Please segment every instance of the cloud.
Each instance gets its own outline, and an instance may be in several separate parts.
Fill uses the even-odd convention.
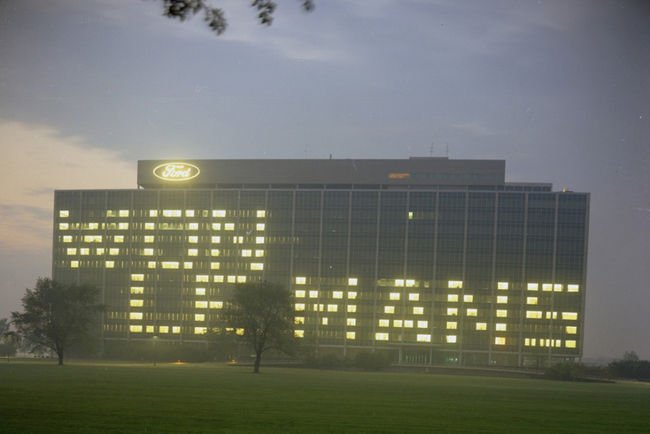
[[[135,162],[127,162],[116,152],[91,146],[80,137],[64,136],[56,128],[0,119],[0,149],[5,150],[0,175],[0,183],[3,187],[0,197],[0,249],[16,250],[38,250],[49,249],[51,245],[53,195],[54,189],[133,188],[136,184],[136,171]]]

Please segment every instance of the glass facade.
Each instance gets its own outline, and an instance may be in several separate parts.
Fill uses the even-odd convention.
[[[119,190],[56,191],[53,272],[55,280],[97,284],[106,305],[103,338],[113,340],[166,339],[181,342],[205,342],[207,330],[223,327],[220,314],[238,283],[263,280],[281,283],[291,290],[294,298],[296,337],[320,348],[346,355],[362,350],[388,351],[396,362],[407,364],[443,364],[515,366],[537,366],[554,361],[579,358],[582,352],[589,197],[587,193],[555,192],[533,186],[516,188],[435,187],[411,189],[406,186],[309,185],[269,186]]]

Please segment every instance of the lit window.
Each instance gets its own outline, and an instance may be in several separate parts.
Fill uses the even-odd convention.
[[[413,279],[406,279],[405,283],[406,285],[406,287],[414,287],[415,285],[415,280]]]
[[[576,340],[566,340],[565,343],[565,347],[568,348],[576,348]]]
[[[504,304],[508,302],[508,296],[497,296],[497,304]]]
[[[181,327],[179,326],[173,326],[172,329],[172,333],[175,334],[179,334],[181,330]]]
[[[232,239],[234,244],[242,244],[244,241],[244,237],[242,236],[234,236]]]
[[[69,228],[69,224],[67,223],[59,223],[59,230],[68,230]]]
[[[298,285],[302,285],[306,284],[306,277],[296,277],[295,279],[295,283]]]
[[[84,235],[83,241],[86,242],[92,243],[93,242],[102,242],[102,236],[100,235]]]
[[[87,223],[87,229],[89,229],[94,230],[99,229],[99,224],[95,222],[91,222]]]
[[[149,217],[157,217],[158,215],[158,210],[154,209],[150,209],[149,212]]]
[[[579,292],[579,285],[575,284],[568,284],[567,287],[567,291],[570,292]]]
[[[225,223],[224,225],[224,229],[227,231],[234,231],[235,227],[234,223]]]
[[[187,229],[190,230],[198,230],[199,228],[199,224],[195,222],[192,222],[187,224]]]
[[[226,211],[224,210],[213,210],[212,213],[212,217],[225,217],[226,215]]]
[[[266,216],[266,211],[264,210],[257,210],[256,213],[256,217],[259,218],[265,218]]]
[[[418,315],[423,315],[424,313],[424,307],[418,306],[416,306],[412,308],[412,310],[413,314]]]
[[[237,283],[245,283],[247,281],[247,277],[242,275],[238,275],[240,276],[237,276]]]
[[[541,311],[526,311],[526,318],[531,319],[541,319],[543,316]]]
[[[358,278],[352,277],[350,278],[348,278],[348,285],[351,286],[357,286],[358,282]]]
[[[495,337],[495,345],[506,345],[506,338],[504,337]]]
[[[185,261],[184,263],[183,261],[183,268],[186,269],[192,269],[193,267],[193,262],[189,261]]]
[[[98,256],[104,255],[105,251],[105,248],[97,248],[96,251],[96,255],[100,255]],[[81,250],[87,251],[90,249],[83,249]],[[85,254],[87,254],[86,252]]]
[[[469,303],[473,302],[473,295],[464,295],[463,297],[463,301],[467,303]]]
[[[255,257],[263,257],[264,255],[264,250],[260,249],[256,249],[255,252]]]
[[[67,255],[76,255],[77,253],[77,249],[75,248],[67,248],[66,251]]]
[[[69,216],[69,210],[60,210],[59,213],[59,217],[64,218],[70,217]]]
[[[455,321],[447,321],[446,324],[446,329],[451,330],[456,330],[457,328],[457,322]]]
[[[507,324],[505,323],[497,323],[495,326],[495,330],[498,331],[507,331]]]
[[[561,292],[563,289],[563,285],[561,284],[554,284],[553,287],[553,291],[556,292]]]
[[[256,230],[259,231],[264,231],[265,229],[265,224],[263,223],[257,223],[256,226]]]
[[[461,289],[463,286],[463,282],[461,281],[450,281],[452,280],[448,281],[448,288],[456,288]]]
[[[72,236],[68,235],[64,235],[66,236],[63,236],[63,242],[66,243],[71,243],[72,241]]]
[[[212,236],[211,238],[211,242],[215,244],[217,244],[221,242],[221,237],[219,236]]]
[[[188,217],[194,217],[195,215],[195,211],[193,210],[185,210],[185,216]]]
[[[255,237],[255,243],[258,244],[264,244],[265,240],[266,239],[262,236],[257,236],[259,237]]]
[[[500,290],[508,290],[509,288],[509,283],[507,282],[497,282],[497,289]]]
[[[487,330],[487,323],[483,322],[477,322],[475,326],[475,329],[479,331],[483,331]]]
[[[120,255],[119,254],[119,248],[110,248],[109,251],[109,255],[114,256]]]
[[[328,325],[328,319],[327,317],[323,317],[322,319],[321,317],[321,324],[324,325]]]
[[[122,235],[115,235],[114,238],[114,242],[117,243],[123,243],[124,241],[124,236]]]
[[[198,249],[194,248],[191,248],[187,250],[187,255],[190,256],[198,256]]]
[[[224,276],[222,275],[214,275],[213,277],[213,281],[217,283],[223,283],[224,281]]]
[[[144,292],[144,287],[137,286],[134,286],[130,287],[130,293],[133,294],[143,294]]]
[[[538,291],[538,287],[539,287],[538,283],[528,283],[527,285],[527,289],[530,291]]]
[[[118,213],[119,217],[128,217],[129,215],[129,210],[119,210]]]
[[[159,326],[159,333],[164,334],[168,334],[169,332],[169,326]]]
[[[577,327],[575,326],[566,326],[565,328],[565,332],[568,334],[576,334],[577,332]]]
[[[207,275],[196,275],[195,280],[197,282],[208,282],[209,280],[209,276]]]
[[[546,319],[557,319],[557,313],[556,311],[552,312],[553,311],[547,311],[546,314]]]
[[[417,334],[416,338],[417,342],[431,342],[431,335],[429,334]]]
[[[428,328],[428,321],[419,320],[418,322],[417,320],[417,327],[420,328]]]
[[[253,270],[258,271],[263,270],[264,266],[264,264],[262,263],[251,263],[250,267],[252,271]]]
[[[147,263],[147,267],[150,269],[155,269],[156,267],[156,262],[154,261],[150,261]]]
[[[348,299],[356,299],[357,297],[357,292],[355,291],[348,291],[347,295]]]
[[[395,279],[395,286],[398,287],[403,287],[404,285],[404,280],[402,279]]]
[[[294,317],[294,324],[296,325],[300,325],[304,324],[305,320],[305,318],[304,317],[300,317],[296,316],[298,317]]]
[[[389,334],[387,333],[375,333],[375,340],[378,341],[388,341],[389,339]]]
[[[407,328],[413,328],[414,323],[413,320],[404,320],[404,327]]]
[[[419,298],[419,293],[409,293],[408,297],[409,301],[419,301],[420,297]]]
[[[413,218],[414,213],[411,211],[409,211],[408,214],[408,219],[410,220],[414,219]]]
[[[562,319],[565,320],[577,320],[578,318],[578,314],[574,312],[562,312]]]
[[[129,227],[129,223],[125,222],[122,222],[118,223],[118,229],[121,230],[127,230]]]
[[[114,261],[105,261],[105,267],[108,268],[114,268]]]
[[[145,222],[144,227],[145,230],[155,230],[155,223],[151,222]]]
[[[343,292],[341,291],[333,291],[333,298],[336,299],[342,299],[343,297]]]
[[[304,298],[306,293],[306,291],[304,290],[296,290],[295,292],[295,296],[298,298]]]
[[[208,302],[206,301],[195,301],[195,308],[199,309],[203,309],[208,308]]]
[[[205,314],[195,314],[194,316],[194,320],[200,322],[205,321]]]
[[[295,311],[305,311],[305,304],[303,303],[296,303],[294,309],[295,307]]]
[[[141,299],[131,299],[129,303],[131,307],[141,307],[144,305],[144,301]]]
[[[400,300],[400,293],[396,292],[391,292],[389,295],[389,299],[392,300]]]
[[[179,262],[177,261],[162,261],[161,264],[163,269],[178,269],[179,267]]]
[[[310,290],[309,293],[309,298],[317,298],[319,294],[317,290]]]
[[[154,326],[152,325],[148,325],[144,328],[146,329],[146,333],[154,333]]]
[[[403,326],[403,321],[401,320],[393,320],[393,327],[400,328]]]
[[[357,311],[357,306],[355,305],[348,305],[347,308],[347,312],[350,313],[356,313]]]
[[[348,331],[347,333],[346,331],[346,339],[351,340],[355,340],[356,338],[356,332],[352,331]]]
[[[472,317],[476,317],[478,313],[478,309],[474,308],[470,308],[466,309],[466,315]]]
[[[70,262],[70,268],[78,268],[79,266],[79,262],[78,260],[74,260]]]
[[[153,256],[154,254],[154,249],[152,248],[147,248],[143,249],[143,255],[146,256]]]
[[[236,276],[232,275],[228,275],[230,276],[227,276],[227,279],[228,283],[235,283],[236,281]]]
[[[209,304],[209,308],[212,309],[222,309],[223,307],[223,301],[210,301]]]
[[[181,217],[181,210],[163,210],[161,214],[165,217]]]
[[[144,243],[153,243],[155,241],[155,237],[150,235],[146,235],[145,237],[144,235]]]
[[[448,302],[458,302],[459,298],[457,294],[448,294],[447,299]]]
[[[210,269],[213,270],[219,270],[220,268],[220,262],[211,262],[210,265]]]
[[[220,249],[212,249],[211,248],[210,253],[212,257],[216,257],[220,256]]]
[[[537,305],[538,303],[538,297],[527,297],[526,299],[526,303],[529,305]]]
[[[395,312],[395,307],[393,306],[384,306],[384,313],[389,314],[394,314]]]
[[[328,304],[327,307],[327,311],[330,312],[337,312],[338,310],[338,305],[336,304]]]
[[[496,311],[496,316],[500,318],[505,318],[509,315],[508,314],[507,310],[503,309],[499,309],[497,310]]]
[[[221,223],[212,223],[211,227],[212,227],[213,230],[221,230]]]
[[[195,294],[198,295],[205,295],[206,293],[206,288],[202,287],[197,287],[195,290]]]
[[[244,257],[251,257],[252,255],[252,250],[248,249],[243,249],[241,252],[241,256]]]
[[[542,290],[546,292],[552,291],[552,284],[548,283],[543,283],[542,286]]]
[[[347,318],[346,323],[347,326],[356,326],[356,319],[354,318]]]
[[[131,274],[131,280],[134,281],[143,281],[144,279],[144,274]]]
[[[457,316],[458,314],[458,308],[447,308],[447,315],[450,316]]]
[[[294,337],[297,338],[304,338],[304,330],[294,330]]]
[[[194,327],[194,334],[206,334],[207,332],[207,327]]]
[[[141,312],[130,312],[129,315],[129,319],[134,320],[142,320],[143,318],[143,313]]]
[[[446,338],[446,343],[456,343],[457,341],[457,336],[455,335],[447,335]]]
[[[143,329],[144,328],[140,325],[130,325],[129,327],[129,331],[132,333],[142,333]]]

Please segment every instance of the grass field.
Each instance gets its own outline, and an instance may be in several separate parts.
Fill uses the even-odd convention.
[[[4,362],[0,363],[0,433],[105,433],[317,432],[544,433],[648,433],[650,429],[650,384],[621,384],[571,383],[530,379],[391,373],[345,372],[263,367],[262,375],[254,375],[246,368],[210,364],[182,365],[147,365],[108,363],[71,363],[63,367],[43,362]]]

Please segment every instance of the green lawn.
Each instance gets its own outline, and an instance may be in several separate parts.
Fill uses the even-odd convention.
[[[506,378],[417,374],[346,372],[277,368],[263,368],[262,374],[254,375],[246,368],[209,364],[159,365],[71,363],[63,367],[43,362],[32,363],[0,361],[0,433],[95,433],[100,432],[123,433],[292,432],[347,432],[586,433],[608,432],[615,433],[650,432],[650,384],[612,384],[574,383]]]

